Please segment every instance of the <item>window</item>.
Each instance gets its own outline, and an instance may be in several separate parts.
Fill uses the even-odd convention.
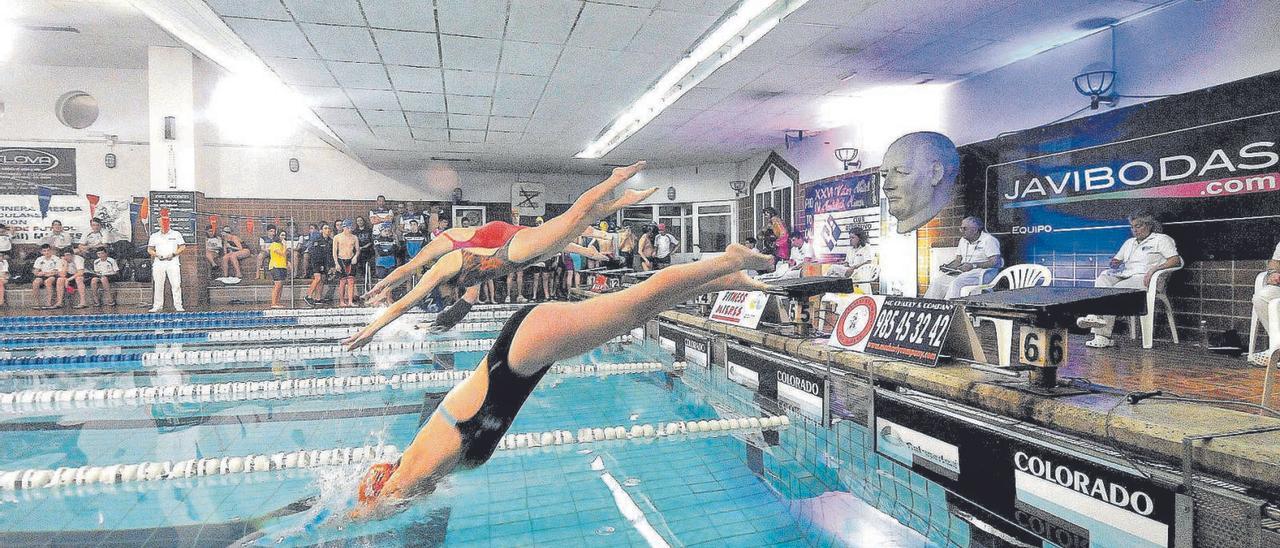
[[[696,233],[697,237],[696,244],[702,253],[723,253],[733,238],[733,228],[732,205],[726,201],[701,204],[694,204]]]

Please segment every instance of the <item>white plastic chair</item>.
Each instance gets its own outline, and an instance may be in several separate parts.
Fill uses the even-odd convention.
[[[1269,325],[1265,326],[1266,330],[1264,334],[1268,336],[1268,348],[1274,348],[1280,346],[1280,299],[1275,299],[1270,301],[1268,305],[1269,317]],[[1251,312],[1248,355],[1255,354],[1258,329],[1262,322],[1255,312]],[[1255,278],[1254,289],[1255,294],[1266,286],[1266,278],[1270,272],[1264,271]]]
[[[1003,269],[994,279],[991,283],[965,287],[960,294],[965,297],[993,290],[1001,281],[1005,281],[1010,289],[1018,289],[1036,286],[1050,286],[1053,281],[1053,274],[1047,266],[1034,264],[1019,264]],[[982,316],[973,316],[973,321],[976,325],[984,320],[992,322],[996,328],[999,365],[1006,368],[1011,364],[1011,352],[1014,320]]]
[[[1177,266],[1156,271],[1152,276],[1152,281],[1147,289],[1146,306],[1147,313],[1142,316],[1130,316],[1130,331],[1131,339],[1137,339],[1137,325],[1141,324],[1144,349],[1149,349],[1153,347],[1154,321],[1157,313],[1156,304],[1163,304],[1165,309],[1166,317],[1171,333],[1172,339],[1175,344],[1180,343],[1174,316],[1166,291],[1169,277],[1172,273],[1182,269],[1186,263],[1182,261]]]

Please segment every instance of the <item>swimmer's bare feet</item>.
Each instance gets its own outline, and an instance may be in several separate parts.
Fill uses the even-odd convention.
[[[741,244],[735,243],[729,245],[726,249],[724,257],[737,262],[740,269],[747,270],[772,270],[775,262],[775,258],[769,255],[763,254]]]
[[[621,181],[625,181],[629,179],[637,173],[645,168],[648,162],[641,160],[627,166],[613,168],[610,179],[617,179]]]
[[[656,192],[659,188],[653,187],[645,190],[625,189],[622,196],[612,201],[607,201],[600,204],[593,210],[595,216],[602,218],[606,217],[626,207],[640,203]]]

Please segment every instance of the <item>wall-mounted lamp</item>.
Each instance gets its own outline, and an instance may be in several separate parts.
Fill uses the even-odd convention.
[[[1109,106],[1115,106],[1118,97],[1112,91],[1116,75],[1115,70],[1093,70],[1081,73],[1074,77],[1074,85],[1079,93],[1091,98],[1090,109],[1097,110],[1100,103],[1105,103]]]
[[[735,180],[729,182],[729,186],[735,193],[735,197],[740,197],[745,195],[745,189],[748,183],[744,180]]]
[[[859,153],[859,149],[846,147],[844,148],[837,148],[834,152],[837,159],[843,164],[844,170],[848,171],[851,168],[858,169],[862,163],[857,158]]]

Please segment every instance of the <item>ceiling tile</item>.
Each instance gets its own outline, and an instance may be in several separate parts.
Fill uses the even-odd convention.
[[[448,122],[450,129],[471,129],[484,130],[487,126],[488,116],[479,115],[457,114],[450,112],[448,116]]]
[[[506,38],[516,40],[547,43],[563,44],[568,38],[579,13],[583,6],[583,2],[575,0],[512,0],[507,28]]]
[[[654,7],[664,10],[719,16],[723,14],[735,5],[738,0],[660,0]],[[627,2],[628,5],[634,5],[630,2]]]
[[[308,42],[306,37],[293,22],[270,21],[249,19],[226,18],[225,22],[239,35],[242,40],[260,56],[268,56],[302,58],[316,58],[317,54]]]
[[[386,69],[390,76],[392,82],[397,90],[440,93],[444,91],[441,70],[434,68],[411,67],[396,65],[386,65]]]
[[[557,44],[545,44],[507,40],[503,44],[500,69],[501,72],[535,75],[543,76],[550,75],[564,46]]]
[[[376,126],[372,127],[374,135],[383,139],[402,139],[409,140],[414,138],[408,127],[403,125],[398,126]]]
[[[342,88],[334,87],[320,87],[295,85],[291,87],[305,100],[310,107],[325,107],[350,108],[353,106]]]
[[[492,95],[495,81],[495,73],[489,72],[464,71],[456,70],[445,70],[445,89],[448,93],[464,95]]]
[[[722,66],[702,81],[698,87],[721,88],[735,90],[747,84],[769,70],[773,65],[739,62],[735,61]]]
[[[530,76],[507,74],[499,74],[493,95],[497,97],[540,97],[549,79],[539,76]]]
[[[264,57],[263,59],[277,74],[286,84],[317,86],[331,86],[337,84],[323,61],[312,59],[299,59],[272,57]]]
[[[441,54],[443,67],[453,69],[493,71],[497,70],[501,44],[501,40],[460,36],[442,35],[441,40]]]
[[[365,21],[361,15],[359,5],[353,0],[318,1],[314,0],[283,0],[295,20],[302,22],[317,23],[325,23],[339,25],[364,25]]]
[[[571,45],[609,49],[623,49],[629,44],[630,40],[641,27],[649,16],[651,10],[605,4],[587,3],[583,9],[568,41]]]
[[[448,141],[449,129],[441,127],[411,127],[411,133],[415,139],[427,141]]]
[[[507,4],[505,0],[436,0],[436,6],[439,18],[440,33],[493,38],[501,38],[506,21],[507,11]]]
[[[513,132],[489,131],[486,134],[486,143],[512,143],[519,142],[523,136],[521,133]]]
[[[529,97],[495,97],[493,101],[493,106],[491,113],[496,116],[506,116],[527,117],[532,115],[538,102],[537,98]]]
[[[365,125],[364,121],[360,116],[357,110],[353,109],[339,108],[330,108],[320,107],[314,109],[315,113],[330,126],[338,125],[361,126]]]
[[[389,64],[435,67],[440,66],[439,46],[436,34],[430,33],[374,29],[373,33],[382,61]]]
[[[529,120],[527,118],[517,117],[494,116],[489,118],[488,127],[489,131],[499,131],[524,132]]]
[[[450,141],[459,142],[473,142],[477,143],[484,142],[485,135],[486,131],[480,130],[450,129]]]
[[[399,110],[383,110],[361,109],[360,114],[369,126],[406,126],[404,114]]]
[[[348,94],[356,107],[363,109],[370,109],[393,110],[401,108],[395,92],[383,90],[348,89]]]
[[[340,85],[347,88],[374,89],[392,89],[391,83],[388,79],[384,65],[372,63],[362,63],[335,61],[329,61],[328,66]]]
[[[487,96],[469,96],[448,94],[446,98],[449,113],[488,115],[490,111],[491,103],[491,98]]]
[[[290,16],[278,0],[206,0],[207,4],[218,14],[222,16],[227,16],[282,20],[287,21],[291,20]]]
[[[447,119],[445,114],[432,112],[406,112],[406,116],[409,126],[416,128],[447,128]]]
[[[300,25],[321,57],[330,60],[373,62],[380,62],[377,51],[368,29],[361,27],[350,27],[304,23]]]
[[[361,5],[369,25],[380,28],[436,32],[435,12],[431,9],[424,9],[423,0],[361,0]]]
[[[627,47],[631,51],[678,54],[687,51],[701,35],[705,33],[717,19],[718,17],[658,10],[652,13]]]
[[[787,17],[788,21],[807,23],[834,24],[851,27],[866,26],[866,20],[860,17],[860,13],[878,0],[807,0],[809,1]]]
[[[444,94],[411,92],[401,91],[397,93],[400,103],[406,111],[433,112],[445,112]]]

